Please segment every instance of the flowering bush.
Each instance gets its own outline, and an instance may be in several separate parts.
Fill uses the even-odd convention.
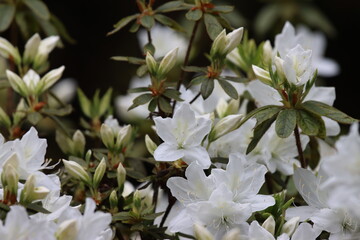
[[[38,32],[29,38],[24,47],[14,45],[7,39],[0,37],[0,54],[5,70],[0,86],[6,93],[8,101],[0,109],[0,239],[104,240],[109,239],[174,239],[273,240],[360,239],[359,183],[360,139],[357,120],[334,108],[335,88],[316,85],[318,76],[328,77],[338,73],[339,68],[335,61],[323,57],[324,36],[303,26],[296,28],[288,21],[271,45],[271,40],[256,44],[243,27],[233,29],[226,19],[226,14],[233,11],[233,7],[206,0],[184,1],[169,1],[157,7],[154,1],[136,0],[139,13],[121,19],[109,34],[114,34],[131,23],[130,31],[137,32],[144,51],[143,57],[116,56],[112,59],[139,65],[128,95],[115,97],[115,105],[119,118],[131,124],[121,125],[112,112],[113,92],[110,88],[102,97],[98,90],[91,99],[80,89],[76,90],[82,116],[79,125],[71,122],[69,116],[73,109],[70,102],[76,86],[71,81],[61,80],[65,66],[50,70],[49,55],[60,42],[60,36],[51,36],[41,39]],[[45,4],[37,0],[22,0],[23,8],[15,9],[13,3],[0,4],[0,31],[7,29],[14,20],[15,11],[25,12],[40,21],[40,25],[49,24],[67,39],[71,40],[62,27],[56,27]],[[192,60],[195,56],[194,45],[199,30],[203,26],[212,42],[205,54],[209,63],[205,66],[191,66]],[[174,31],[185,31],[183,26],[165,14],[174,11],[185,12],[185,18],[193,24],[189,39]],[[49,128],[55,131],[55,140],[65,159],[56,159],[49,155],[48,142],[52,136]],[[351,125],[349,134],[340,136],[340,124]],[[38,136],[47,133],[46,139]]]

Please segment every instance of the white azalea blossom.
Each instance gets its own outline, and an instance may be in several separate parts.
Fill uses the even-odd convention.
[[[157,134],[161,137],[164,142],[158,146],[154,153],[155,160],[160,161],[173,161],[181,159],[187,163],[196,162],[204,168],[208,168],[211,164],[209,156],[205,148],[201,144],[206,135],[210,132],[211,126],[211,119],[204,117],[196,117],[194,112],[188,104],[181,104],[175,112],[173,118],[164,118],[158,117],[154,119]]]

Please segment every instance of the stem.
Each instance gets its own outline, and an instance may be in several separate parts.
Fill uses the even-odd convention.
[[[307,164],[308,165],[304,157],[303,152],[302,146],[301,143],[299,130],[297,125],[296,124],[294,131],[295,138],[296,142],[296,144],[298,152],[299,160],[301,164],[302,169],[303,168],[307,168]]]
[[[200,95],[202,93],[199,92],[189,103],[191,104],[196,101],[196,100]]]
[[[273,194],[274,192],[273,185],[273,181],[270,174],[268,173],[266,174],[265,175],[265,180],[266,184],[269,194]]]
[[[148,41],[151,45],[152,41],[151,32],[148,28],[147,33]]]
[[[160,224],[160,227],[163,227],[164,223],[165,223],[166,219],[168,216],[172,208],[176,201],[176,198],[170,195],[169,195],[168,199],[169,203],[167,207],[163,217]]]
[[[188,64],[190,56],[191,51],[194,41],[201,19],[197,21],[196,21],[193,28],[191,36],[189,42],[185,57],[183,65],[183,67],[186,67]],[[184,80],[186,72],[182,69],[180,75],[179,80],[177,83],[177,85],[176,90],[180,91],[179,90]],[[176,100],[175,100],[173,104],[173,113],[177,102]]]

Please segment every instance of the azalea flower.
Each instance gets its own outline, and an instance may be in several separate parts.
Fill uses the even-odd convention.
[[[191,109],[189,104],[184,103],[179,106],[174,115],[173,118],[164,118],[158,117],[154,119],[157,134],[159,135],[164,142],[158,146],[154,153],[155,160],[160,161],[173,161],[181,159],[187,163],[196,162],[204,168],[208,168],[211,163],[209,156],[205,148],[201,144],[206,135],[210,132],[211,126],[211,119],[204,117],[196,117],[195,112]]]

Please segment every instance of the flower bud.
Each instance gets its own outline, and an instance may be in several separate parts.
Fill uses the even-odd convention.
[[[233,131],[238,128],[239,124],[241,121],[243,117],[243,115],[241,114],[238,114],[234,115],[230,115],[223,118],[218,121],[218,122],[212,130],[209,136],[209,141],[214,141],[219,138],[232,131]]]
[[[224,28],[224,30],[219,33],[219,34],[215,39],[212,44],[211,50],[210,51],[210,55],[212,56],[219,55],[223,55],[227,53],[225,53],[226,45],[226,31]]]
[[[51,36],[42,40],[39,45],[36,55],[34,58],[34,60],[33,65],[35,69],[38,69],[39,68],[47,61],[49,53],[56,47],[56,45],[60,38],[57,36]]]
[[[71,220],[67,220],[61,223],[57,230],[55,234],[57,240],[77,240],[78,224],[76,219],[69,219]]]
[[[199,224],[195,223],[197,224],[194,224],[194,235],[197,240],[214,240],[214,238],[212,234],[203,226]]]
[[[1,107],[0,108],[0,124],[4,125],[6,128],[10,128],[11,124],[11,121],[9,117]]]
[[[243,35],[243,27],[236,29],[229,33],[226,37],[226,47],[225,49],[227,55],[229,53],[239,45]]]
[[[94,188],[97,188],[99,185],[106,171],[107,165],[106,167],[106,162],[104,158],[103,157],[101,161],[98,165],[95,171],[93,179],[93,184]]]
[[[234,228],[229,231],[223,236],[222,240],[241,240],[243,239],[241,235],[241,232],[239,228]]]
[[[36,33],[26,42],[24,51],[23,58],[25,64],[30,64],[34,60],[38,50],[41,40],[41,39],[38,33]]]
[[[159,65],[158,72],[158,77],[161,78],[165,77],[168,72],[175,66],[177,59],[178,48],[177,48],[167,53],[161,61]],[[160,78],[159,80],[161,80]]]
[[[229,105],[227,101],[223,98],[220,98],[216,107],[216,112],[220,119],[221,118],[222,118],[226,116],[227,114],[227,110]]]
[[[284,60],[277,56],[276,56],[274,60],[274,62],[278,76],[282,81],[285,81],[286,78],[283,67]]]
[[[262,227],[266,229],[267,231],[273,235],[274,235],[275,231],[275,228],[276,224],[274,219],[272,215],[270,215],[264,222],[262,225]]]
[[[100,129],[100,133],[101,139],[104,144],[108,149],[112,149],[114,146],[114,133],[112,129],[106,124],[102,124]]]
[[[271,44],[269,40],[265,41],[265,42],[263,46],[263,61],[266,66],[269,66],[271,63],[273,54],[273,50]]]
[[[16,74],[9,70],[6,70],[6,72],[7,78],[10,84],[10,85],[13,89],[15,91],[21,95],[22,96],[27,97],[28,95],[28,90],[26,85],[24,81]]]
[[[52,86],[62,77],[63,72],[65,68],[66,67],[62,66],[60,67],[52,70],[45,75],[40,81],[36,88],[36,94],[39,95],[50,88]]]
[[[86,152],[85,157],[85,159],[87,163],[90,162],[91,156],[92,156],[92,152],[90,149]]]
[[[154,58],[151,54],[152,53],[148,52],[146,54],[146,63],[148,70],[150,74],[155,76],[157,74],[158,68],[158,64]]]
[[[117,136],[115,148],[120,151],[126,146],[128,145],[131,139],[132,133],[132,129],[131,125],[127,125],[127,126],[122,127],[118,133]]]
[[[116,190],[113,190],[110,195],[109,198],[110,208],[115,212],[119,211],[118,210],[118,199]]]
[[[74,155],[81,156],[83,156],[85,149],[86,140],[84,135],[80,130],[76,130],[72,138],[73,145],[73,149]]]
[[[301,218],[297,217],[294,217],[292,218],[285,223],[282,228],[281,233],[285,233],[289,236],[291,237],[294,232],[298,226],[299,224],[299,219]]]
[[[89,185],[91,185],[91,180],[89,175],[82,166],[81,166],[77,163],[73,161],[70,161],[63,159],[63,162],[66,169],[69,173],[72,176],[80,180]]]
[[[38,187],[34,186],[36,185],[36,181],[35,176],[33,173],[32,175],[30,175],[26,181],[23,189],[20,196],[20,202],[24,204],[28,204],[33,202],[34,201],[44,199],[49,193],[50,192],[48,188],[42,186]]]
[[[145,138],[145,144],[147,149],[151,155],[154,155],[154,152],[158,146],[156,145],[148,135],[146,135]]]
[[[265,84],[270,85],[272,81],[270,77],[270,76],[269,72],[261,68],[254,65],[252,65],[252,68],[256,76],[259,80]]]
[[[120,162],[117,169],[117,179],[118,187],[121,188],[123,186],[126,179],[126,171],[122,164]]]
[[[9,41],[4,38],[0,37],[0,56],[3,56],[4,58],[8,58],[11,56],[14,60],[15,64],[18,65],[21,63],[21,58],[18,49],[13,46]]]
[[[19,163],[17,155],[15,153],[9,157],[6,161],[3,166],[3,170],[1,174],[1,181],[4,189],[6,188],[7,191],[12,195],[17,195],[18,186],[19,178],[19,174],[17,170],[19,165]]]

